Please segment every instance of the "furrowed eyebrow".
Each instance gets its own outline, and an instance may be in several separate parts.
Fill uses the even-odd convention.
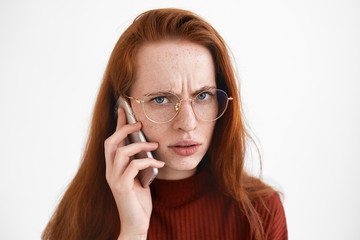
[[[205,86],[196,91],[193,95],[195,96],[200,93],[205,91],[210,90],[216,89],[216,87],[214,86]]]
[[[164,91],[152,92],[148,92],[143,95],[143,97],[148,96],[148,97],[161,95],[165,95],[169,93],[171,93],[179,96],[180,98],[180,95],[171,90],[166,90]],[[194,92],[192,95],[195,96],[200,93],[204,91],[216,89],[216,86],[205,86],[203,87],[202,87]]]
[[[150,97],[152,96],[165,95],[170,93],[174,93],[170,91],[160,91],[158,92],[150,92],[145,94],[144,97],[146,96]]]

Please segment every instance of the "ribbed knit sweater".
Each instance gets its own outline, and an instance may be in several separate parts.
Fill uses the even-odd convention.
[[[246,218],[239,208],[237,202],[231,198],[223,194],[216,185],[208,172],[204,170],[199,173],[189,178],[180,180],[163,180],[155,179],[151,186],[151,190],[153,202],[153,209],[150,221],[150,226],[148,232],[148,240],[165,240],[188,239],[198,240],[203,239],[209,240],[214,239],[224,239],[228,240],[235,239],[253,239],[248,222]],[[285,215],[283,206],[278,195],[274,195],[266,200],[266,208],[261,204],[255,202],[255,208],[261,217],[266,235],[266,239],[287,239],[287,228]]]

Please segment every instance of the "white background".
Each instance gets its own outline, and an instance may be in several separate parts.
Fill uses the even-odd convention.
[[[139,13],[152,8],[177,7],[192,10],[208,20],[222,35],[230,47],[235,57],[241,83],[241,90],[248,122],[259,143],[263,156],[263,173],[265,181],[274,185],[283,192],[290,239],[360,239],[359,217],[360,213],[360,163],[360,2],[353,0],[311,0],[291,1],[287,0],[221,1],[125,1],[79,1],[1,0],[0,8],[0,239],[39,239],[41,234],[60,198],[78,168],[86,138],[94,103],[104,70],[114,44],[123,31]],[[254,157],[250,166],[254,172],[258,172],[258,160]]]

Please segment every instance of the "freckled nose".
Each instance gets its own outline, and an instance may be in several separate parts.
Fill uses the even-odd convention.
[[[187,132],[194,130],[197,126],[197,119],[193,110],[192,105],[190,101],[186,101],[182,102],[179,112],[173,121],[174,121],[173,125],[175,129],[179,129],[184,131]]]

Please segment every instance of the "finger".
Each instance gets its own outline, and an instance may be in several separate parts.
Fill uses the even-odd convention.
[[[118,108],[117,120],[116,131],[117,131],[123,126],[126,124],[126,118],[125,111],[124,109],[120,107],[121,108]]]
[[[122,127],[107,139],[105,140],[104,145],[105,158],[107,171],[111,171],[113,163],[113,160],[115,156],[116,151],[120,145],[124,146],[125,144],[124,140],[127,136],[129,134],[140,130],[142,124],[138,123],[134,123],[136,124],[131,124],[122,126]]]
[[[123,146],[125,145],[124,141],[127,136],[132,133],[140,130],[141,126],[141,124],[140,123],[136,123],[134,124],[130,124],[122,126],[119,130],[113,133],[109,138],[105,140],[104,144],[105,148],[105,153],[106,157],[111,155],[112,152],[116,151],[116,150],[119,146]]]
[[[159,144],[155,143],[144,142],[140,142],[138,143],[134,143],[117,149],[113,165],[113,169],[115,169],[115,172],[119,173],[123,173],[128,165],[130,161],[130,157],[133,156],[138,153],[145,151],[153,151],[157,149]]]
[[[122,181],[125,181],[122,183],[129,183],[127,184],[133,183],[133,182],[140,170],[143,170],[150,167],[158,168],[162,168],[165,164],[164,162],[154,159],[150,158],[145,158],[147,159],[140,159],[132,160],[124,172],[122,176]]]

